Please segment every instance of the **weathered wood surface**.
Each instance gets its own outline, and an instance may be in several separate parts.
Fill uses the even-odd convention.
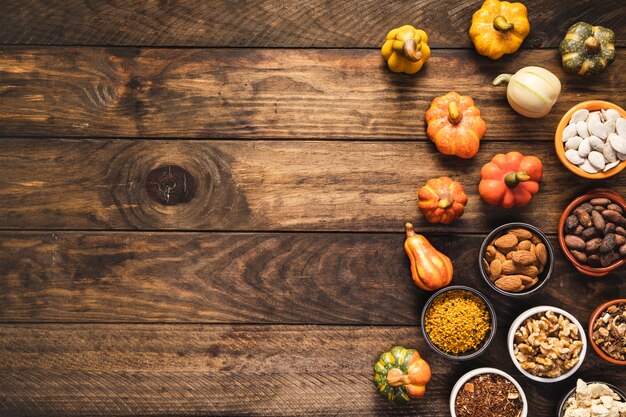
[[[48,48],[0,47],[0,136],[159,137],[191,138],[354,139],[425,140],[424,115],[434,97],[454,89],[474,98],[488,125],[486,140],[551,141],[560,117],[572,106],[586,99],[605,99],[626,106],[617,92],[626,90],[626,73],[615,64],[595,78],[564,74],[555,50],[527,50],[495,62],[467,50],[441,50],[435,52],[423,71],[415,76],[389,73],[378,51],[371,50],[142,49],[138,48]],[[562,81],[562,94],[552,112],[540,122],[517,115],[506,103],[506,87],[493,87],[490,82],[500,73],[513,72],[530,64],[543,66],[554,72]],[[617,62],[626,60],[626,50],[618,50]]]
[[[68,232],[44,233],[2,232],[0,239],[0,322],[156,322],[354,324],[377,325],[415,325],[419,322],[423,305],[432,294],[418,289],[411,279],[408,260],[403,249],[404,236],[400,234],[232,233],[86,233]],[[554,274],[544,288],[536,295],[522,301],[500,296],[483,281],[478,269],[478,250],[485,236],[457,236],[428,234],[432,244],[452,258],[455,271],[453,283],[479,288],[494,303],[499,319],[508,322],[530,306],[553,305],[566,309],[585,322],[598,305],[626,292],[626,280],[620,278],[620,271],[598,280],[581,276],[563,256],[555,238],[551,240],[557,254]]]
[[[506,349],[505,329],[499,329],[491,349],[472,363],[456,363],[441,359],[428,350],[416,327],[287,326],[178,325],[2,325],[0,329],[0,416],[66,416],[185,415],[326,416],[330,415],[353,416],[436,416],[448,415],[448,399],[453,385],[464,372],[479,366],[493,366],[511,373],[522,386],[531,404],[530,416],[551,416],[555,414],[558,401],[575,383],[574,377],[557,384],[535,384],[516,372]],[[395,407],[380,399],[372,382],[372,366],[378,355],[395,344],[417,348],[430,363],[433,375],[424,398],[403,407]],[[607,381],[626,389],[620,367],[611,366],[590,351],[579,372],[582,378]]]
[[[555,233],[562,210],[572,199],[595,186],[608,186],[626,196],[626,185],[619,175],[608,180],[592,183],[570,173],[557,159],[552,142],[484,142],[478,155],[472,160],[441,156],[431,142],[214,141],[59,140],[16,139],[0,141],[0,166],[4,167],[0,181],[0,228],[70,229],[180,229],[191,230],[402,231],[405,223],[412,220],[420,230],[488,233],[496,226],[513,219],[532,223],[548,233]],[[527,207],[510,210],[485,205],[477,193],[481,167],[496,154],[513,150],[538,157],[544,162],[544,177],[540,191]],[[447,227],[427,224],[417,207],[417,190],[430,178],[447,174],[461,181],[470,200],[463,218]],[[167,167],[175,167],[171,177]]]
[[[202,2],[189,0],[172,2],[70,0],[57,3],[52,9],[45,0],[9,0],[3,2],[3,12],[0,16],[0,42],[5,44],[166,46],[227,47],[313,47],[317,48],[380,47],[389,29],[408,23],[423,29],[429,34],[431,44],[437,47],[472,47],[468,32],[472,14],[482,5],[482,0],[462,1],[401,1],[353,0],[343,1],[317,0],[302,2],[263,0],[240,2],[225,0]],[[616,31],[618,45],[626,46],[626,13],[620,0],[595,1],[581,0],[573,4],[567,0],[537,0],[526,3],[531,24],[531,32],[524,43],[524,47],[557,47],[570,24],[580,21],[603,25]]]

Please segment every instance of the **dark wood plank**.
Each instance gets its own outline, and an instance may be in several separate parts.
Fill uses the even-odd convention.
[[[484,142],[478,156],[470,161],[439,155],[432,143],[387,142],[247,141],[202,141],[62,140],[17,139],[0,141],[0,166],[4,167],[0,180],[0,228],[75,229],[181,229],[190,230],[401,231],[408,220],[414,222],[420,230],[432,230],[486,233],[497,225],[514,219],[532,223],[549,233],[555,233],[562,209],[574,198],[592,187],[608,186],[626,196],[626,186],[620,174],[606,181],[593,182],[574,176],[556,159],[552,142]],[[527,207],[510,210],[485,205],[477,194],[481,167],[497,153],[514,150],[539,157],[544,163],[544,179],[539,193]],[[430,178],[448,174],[461,181],[470,200],[463,218],[447,227],[427,224],[417,208],[417,190]],[[175,182],[178,187],[171,191],[168,206],[167,191]],[[187,185],[188,194],[178,194]],[[168,167],[176,167],[170,178]]]
[[[535,417],[554,416],[559,398],[575,384],[575,379],[553,384],[536,384],[516,373],[506,350],[504,329],[498,332],[492,346],[482,357],[467,363],[453,363],[439,358],[425,346],[415,327],[237,326],[148,326],[90,325],[72,326],[38,325],[8,326],[0,326],[0,415],[15,416],[66,416],[183,415],[328,416],[332,415],[353,416],[449,416],[448,399],[453,385],[462,374],[476,367],[493,366],[511,373],[522,386],[531,403],[530,414]],[[433,376],[424,398],[403,407],[391,406],[379,397],[371,381],[373,364],[379,354],[396,344],[417,348],[431,365]],[[626,389],[620,367],[611,366],[590,351],[577,375],[582,378],[606,381]]]
[[[37,48],[5,47],[0,50],[0,136],[156,137],[205,138],[286,138],[426,140],[423,117],[433,98],[454,89],[474,97],[488,124],[487,140],[550,140],[561,117],[574,104],[587,99],[606,99],[625,105],[618,92],[626,89],[626,73],[615,64],[597,77],[565,75],[555,50],[526,50],[512,57],[493,62],[467,50],[437,50],[424,70],[416,76],[389,73],[378,51],[370,50],[139,49],[119,48]],[[492,87],[491,82],[499,73],[512,72],[530,64],[547,67],[561,78],[563,86],[561,98],[551,113],[540,122],[517,115],[506,103],[504,87]],[[626,50],[618,50],[617,62],[626,60]]]
[[[272,0],[260,0],[241,3],[224,0],[207,2],[190,0],[171,2],[148,2],[136,0],[123,2],[90,2],[83,0],[71,0],[52,5],[42,0],[10,0],[4,2],[3,12],[0,16],[0,43],[12,44],[165,46],[256,47],[379,47],[390,28],[409,23],[425,29],[436,47],[471,47],[468,32],[472,15],[480,6],[482,0],[464,2],[419,0],[411,2],[396,0],[382,2],[371,0],[333,2],[328,0],[317,0],[295,3]],[[557,47],[570,24],[581,20],[609,27],[616,31],[618,44],[624,47],[626,40],[625,12],[621,1],[611,0],[600,2],[581,0],[573,8],[567,0],[538,0],[527,3],[532,32],[524,43],[524,47]]]
[[[132,233],[41,233],[0,233],[0,322],[167,322],[344,324],[411,325],[419,322],[422,308],[430,294],[420,290],[411,281],[408,261],[403,248],[404,236],[400,234],[370,234]],[[553,238],[557,259],[554,276],[538,294],[522,302],[499,296],[483,282],[478,270],[478,250],[485,236],[427,234],[432,243],[452,258],[455,270],[454,283],[476,287],[493,300],[501,320],[510,321],[529,306],[556,305],[565,308],[585,320],[598,305],[626,292],[626,280],[620,279],[624,272],[618,271],[600,280],[583,277],[567,262]]]

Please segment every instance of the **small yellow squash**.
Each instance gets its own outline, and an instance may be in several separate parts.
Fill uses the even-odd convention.
[[[393,29],[387,34],[385,42],[382,47],[381,52],[383,57],[387,62],[389,69],[394,72],[403,72],[409,74],[413,74],[419,71],[430,56],[430,49],[427,44],[428,40],[427,34],[422,30],[416,29],[410,25],[406,25]]]
[[[506,54],[511,54],[517,51],[530,31],[530,24],[527,17],[527,9],[523,4],[497,0],[486,0],[478,11],[474,13],[469,33],[476,50],[479,54],[495,60]]]

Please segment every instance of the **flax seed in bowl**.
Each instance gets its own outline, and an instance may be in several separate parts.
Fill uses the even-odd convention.
[[[427,344],[440,355],[450,360],[468,360],[476,357],[483,353],[495,335],[496,323],[495,310],[486,297],[473,288],[462,286],[452,286],[443,289],[434,294],[427,302],[423,310],[421,320],[422,331]]]

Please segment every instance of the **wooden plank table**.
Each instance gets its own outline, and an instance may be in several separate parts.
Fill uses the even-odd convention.
[[[585,324],[596,305],[626,293],[625,271],[594,280],[578,274],[558,248],[555,229],[563,207],[576,196],[595,186],[609,187],[626,196],[624,174],[597,183],[571,175],[555,157],[552,140],[558,119],[573,105],[586,99],[605,99],[626,107],[626,10],[619,0],[596,1],[536,0],[527,2],[532,29],[520,52],[495,62],[475,54],[467,35],[471,15],[481,2],[373,0],[286,2],[276,0],[145,2],[6,0],[0,19],[0,405],[0,416],[162,416],[173,415],[250,416],[447,416],[451,386],[466,370],[489,365],[513,374],[525,390],[533,417],[555,416],[557,402],[576,380],[537,385],[516,371],[506,351],[505,335],[513,318],[531,306],[551,304],[568,310]],[[494,302],[499,323],[495,341],[485,354],[471,362],[449,363],[427,348],[417,322],[428,294],[413,285],[402,246],[404,222],[410,221],[454,261],[456,283],[478,288]],[[546,231],[557,251],[554,278],[535,296],[522,300],[505,299],[488,288],[478,274],[478,247],[490,229],[512,220],[526,221]],[[442,156],[425,136],[423,115],[433,97],[453,89],[473,96],[489,127],[478,155],[472,161]],[[546,170],[540,192],[527,208],[508,210],[485,206],[476,193],[480,167],[498,153],[513,150],[540,157]],[[380,353],[396,344],[418,348],[434,372],[425,398],[399,408],[381,400],[372,383],[372,365]],[[597,78],[564,74],[556,49],[567,27],[579,20],[614,28],[617,38],[617,61]],[[561,79],[564,89],[552,112],[542,120],[524,119],[506,104],[504,89],[490,86],[494,76],[529,65],[545,66]],[[425,29],[431,37],[432,59],[416,77],[388,72],[378,50],[387,31],[406,22]],[[449,175],[461,181],[471,199],[463,218],[448,227],[427,224],[416,208],[416,190],[430,177]],[[626,370],[604,362],[591,350],[577,375],[585,379],[605,380],[626,389]]]

